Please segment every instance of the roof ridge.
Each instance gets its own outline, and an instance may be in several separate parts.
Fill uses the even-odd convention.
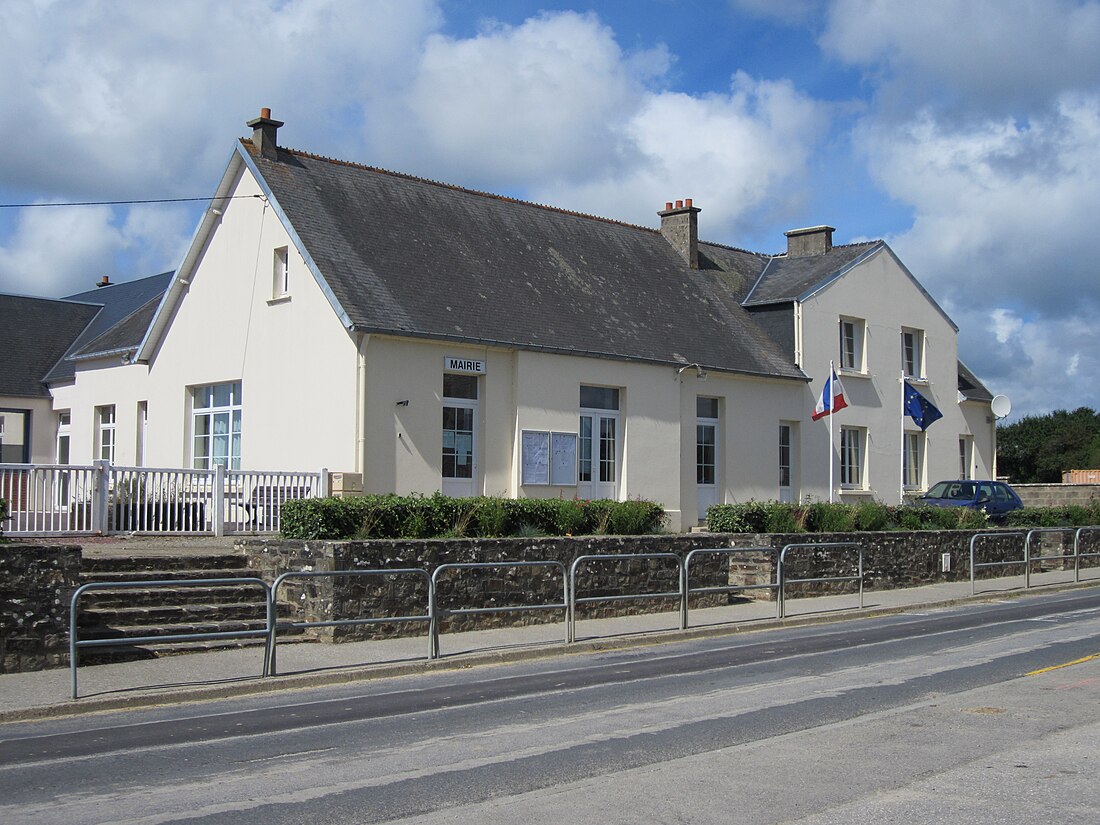
[[[597,221],[626,228],[639,230],[654,234],[660,234],[657,229],[610,218],[502,195],[396,171],[280,146],[279,150],[295,156],[299,156],[337,165],[386,175],[415,182],[427,184],[450,190],[494,200]],[[251,138],[241,138],[241,143],[252,146]]]
[[[763,258],[767,258],[774,257],[764,253],[758,252],[731,245],[713,241],[708,241],[700,239],[699,243],[732,251],[739,252]]]

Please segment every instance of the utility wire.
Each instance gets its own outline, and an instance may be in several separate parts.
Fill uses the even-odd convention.
[[[246,198],[258,198],[262,195],[246,195],[226,196],[219,198],[210,196],[198,197],[174,198],[134,200],[87,202],[38,203],[0,204],[0,208],[64,207],[77,206],[124,205],[131,205],[161,203],[173,203]]]

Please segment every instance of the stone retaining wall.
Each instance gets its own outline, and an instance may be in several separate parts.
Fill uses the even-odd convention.
[[[1072,505],[1087,505],[1091,500],[1100,499],[1100,484],[1012,484],[1015,489],[1027,507],[1050,507]]]
[[[0,674],[38,670],[66,665],[68,661],[69,610],[72,593],[79,585],[81,558],[80,548],[73,546],[49,546],[2,543],[0,547]]]

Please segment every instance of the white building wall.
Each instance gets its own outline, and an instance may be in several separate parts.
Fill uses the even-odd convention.
[[[31,463],[53,463],[56,458],[55,450],[56,442],[56,420],[52,413],[50,399],[0,395],[0,410],[11,410],[27,414],[30,419],[30,444],[29,457]],[[12,429],[5,435],[5,443],[11,444],[17,440],[23,442],[23,432],[17,433]]]
[[[124,365],[107,361],[80,364],[75,385],[55,389],[54,408],[73,410],[72,456],[75,462],[91,461],[94,444],[94,407],[114,402],[117,416],[116,463],[129,464],[136,460],[138,401],[148,401],[149,433],[146,466],[186,467],[192,464],[191,388],[211,384],[239,381],[243,383],[241,467],[254,469],[355,470],[357,349],[354,341],[344,328],[271,207],[261,198],[241,197],[228,201],[163,338],[148,364]],[[273,298],[274,249],[289,246],[290,296]],[[245,169],[233,195],[261,195],[261,190]]]
[[[973,435],[980,476],[990,475],[992,424],[986,424],[983,416],[963,409],[958,401],[957,384],[958,369],[957,334],[953,326],[884,249],[802,304],[804,371],[813,378],[807,410],[811,410],[828,374],[830,359],[839,365],[841,316],[865,321],[864,371],[839,370],[849,407],[834,415],[834,486],[846,502],[872,498],[892,505],[901,501],[902,389],[900,378],[902,367],[901,331],[903,327],[924,331],[924,381],[912,384],[944,414],[926,430],[923,486],[959,475],[959,436]],[[840,490],[838,455],[841,426],[866,427],[867,477],[864,490]],[[829,418],[811,423],[808,414],[802,427],[802,452],[808,488],[828,491]],[[920,432],[912,419],[904,417],[905,432]]]

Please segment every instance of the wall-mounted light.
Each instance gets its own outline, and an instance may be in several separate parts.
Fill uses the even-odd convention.
[[[408,407],[410,403],[408,399],[400,400],[395,403],[395,406],[402,407]]]
[[[223,211],[215,207],[211,207],[210,210],[211,213],[217,216],[219,216],[223,215]]]
[[[693,364],[688,364],[681,367],[677,370],[677,377],[681,378],[684,371],[693,368],[696,370],[696,378],[701,381],[706,381],[708,374],[698,363],[691,363]]]

